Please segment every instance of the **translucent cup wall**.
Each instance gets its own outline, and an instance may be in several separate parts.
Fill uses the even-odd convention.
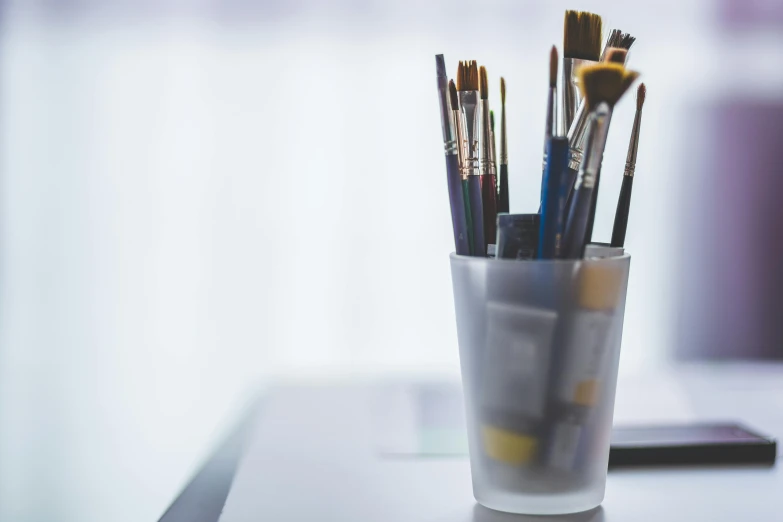
[[[515,261],[450,255],[474,494],[478,502],[492,509],[524,514],[560,514],[588,510],[600,504],[604,496],[617,373],[630,261],[629,255],[573,261]]]

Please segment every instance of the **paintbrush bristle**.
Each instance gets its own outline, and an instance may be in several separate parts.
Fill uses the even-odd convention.
[[[641,83],[637,90],[636,105],[637,111],[641,111],[646,97],[646,87],[644,83]]]
[[[549,79],[549,87],[552,88],[556,87],[557,83],[558,62],[559,60],[557,48],[554,44],[551,49],[550,56]]]
[[[607,39],[605,47],[612,47],[621,48],[629,50],[635,41],[637,39],[628,33],[624,33],[618,29],[613,29]]]
[[[601,55],[602,39],[602,20],[600,16],[592,13],[581,11],[568,10],[565,12],[564,27],[564,59],[580,59],[598,61]]]
[[[604,62],[613,63],[624,65],[627,57],[628,52],[626,49],[611,47],[606,48],[604,56]]]
[[[493,132],[494,132],[495,126],[494,110],[490,110],[490,127]]]
[[[601,63],[582,67],[577,72],[579,79],[579,85],[588,107],[591,109],[605,101],[610,107],[614,106],[638,76],[637,72],[627,70],[621,65],[613,63]]]
[[[488,80],[487,71],[485,67],[481,66],[479,70],[479,75],[480,85],[479,83],[480,98],[483,100],[487,100],[489,95],[488,88]]]
[[[449,98],[450,102],[451,110],[459,110],[459,104],[456,86],[455,85],[454,80],[449,80]]]
[[[500,80],[501,103],[501,104],[505,106],[506,90],[506,86],[504,77],[501,77]]]
[[[458,91],[475,91],[479,89],[479,76],[477,63],[474,59],[470,61],[461,61],[458,66],[458,70],[456,86]]]

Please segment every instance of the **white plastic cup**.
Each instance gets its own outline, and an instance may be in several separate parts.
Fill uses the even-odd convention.
[[[589,510],[599,505],[604,498],[612,421],[630,258],[626,253],[612,257],[577,260],[546,260],[524,261],[450,255],[474,496],[479,503],[494,510],[525,514],[564,514]]]

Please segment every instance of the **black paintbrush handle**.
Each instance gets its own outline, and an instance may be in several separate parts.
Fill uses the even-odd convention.
[[[482,196],[480,175],[468,175],[468,195],[470,210],[472,234],[472,256],[486,257],[486,245],[484,235],[484,225]]]
[[[631,200],[633,181],[633,176],[624,175],[621,187],[614,223],[611,241],[611,246],[616,247],[624,247]]]
[[[595,183],[592,196],[591,203],[585,237],[585,244],[592,242],[592,235],[594,222],[596,211],[600,178],[601,169],[599,168],[596,176]]]
[[[485,246],[491,244],[495,244],[496,238],[497,199],[497,192],[495,180],[495,176],[490,174],[480,175],[482,196],[484,233]]]
[[[509,213],[510,211],[509,189],[508,182],[508,165],[500,165],[499,189],[498,200],[498,207],[497,209],[498,213]]]
[[[582,187],[574,189],[572,198],[568,210],[568,216],[562,244],[560,257],[566,259],[578,259],[583,257],[589,214],[595,190]]]

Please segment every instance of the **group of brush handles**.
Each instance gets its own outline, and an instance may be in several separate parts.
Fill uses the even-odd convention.
[[[613,109],[605,102],[589,112],[584,101],[567,83],[565,90],[564,104],[566,108],[574,103],[580,103],[576,111],[563,110],[574,114],[570,125],[566,114],[562,125],[569,124],[568,137],[551,136],[551,131],[558,125],[553,121],[548,121],[541,189],[540,223],[534,257],[538,259],[578,259],[584,257],[585,246],[591,242],[600,178],[600,170]],[[479,149],[478,144],[468,144],[459,131],[446,146],[447,173],[456,253],[460,255],[493,256],[493,245],[500,245],[501,230],[498,213],[509,213],[508,180],[508,168],[505,151],[501,152],[499,183],[495,175],[495,165],[481,169],[482,175],[464,175],[474,167],[460,163],[473,162],[465,151]],[[625,241],[640,125],[640,110],[637,110],[612,233],[611,246],[622,247]],[[477,120],[489,119],[488,106],[483,102],[476,112]],[[478,125],[478,121],[464,121],[460,124],[453,120],[453,129],[458,130],[468,124]],[[480,145],[491,147],[490,158],[494,156],[494,134],[490,143]],[[464,118],[464,111],[454,111],[454,118]],[[505,127],[505,110],[500,124]],[[550,104],[554,102],[550,91]],[[556,111],[548,110],[551,116]]]

